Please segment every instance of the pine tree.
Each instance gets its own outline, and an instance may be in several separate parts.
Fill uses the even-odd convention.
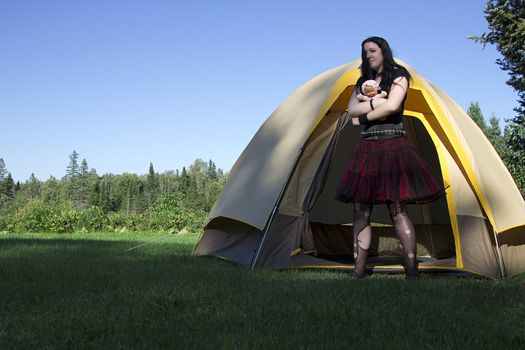
[[[488,0],[484,12],[489,28],[489,32],[484,32],[481,37],[473,35],[467,37],[483,44],[483,48],[489,43],[495,45],[503,57],[495,60],[501,69],[509,72],[510,77],[506,83],[517,91],[519,98],[519,106],[514,108],[516,115],[510,119],[505,119],[510,126],[505,132],[505,138],[507,149],[505,162],[525,198],[525,0]]]
[[[15,195],[16,191],[16,187],[14,181],[10,172],[5,177],[2,182],[3,183],[4,195],[5,193],[8,197],[13,198]]]
[[[180,189],[182,193],[187,194],[189,190],[190,184],[190,178],[188,174],[187,173],[185,166],[183,166],[181,176],[181,187]]]
[[[493,112],[490,121],[489,120],[490,125],[488,126],[486,135],[493,145],[499,156],[504,160],[506,156],[506,149],[505,140],[503,137],[499,124],[499,117],[498,119]]]
[[[208,170],[207,175],[208,179],[213,180],[213,181],[217,179],[217,173],[216,166],[212,160],[210,158],[208,165]]]
[[[101,202],[101,193],[100,182],[100,178],[97,176],[95,184],[93,188],[93,190],[90,195],[90,202],[94,205],[99,206],[97,207],[103,208],[103,206]]]
[[[5,177],[7,173],[7,170],[3,158],[0,158],[0,181],[2,181]]]
[[[119,208],[119,203],[113,194],[113,181],[114,177],[110,174],[106,174],[101,177],[99,186],[100,186],[99,206],[103,209],[104,212],[117,211]]]
[[[70,161],[66,170],[66,172],[65,179],[74,182],[78,177],[80,173],[78,162],[78,160],[79,154],[74,150],[72,154],[69,157]]]
[[[0,209],[6,208],[14,197],[16,192],[16,187],[11,174],[9,171],[6,176],[5,175],[1,181],[0,179]]]
[[[152,162],[150,162],[149,171],[147,176],[147,180],[146,191],[148,197],[147,200],[148,205],[152,204],[156,201],[158,188],[158,184],[159,180],[157,175],[154,170],[154,168]]]
[[[5,194],[7,197],[8,187],[4,180],[5,180],[7,172],[3,158],[0,158],[0,195]]]
[[[69,157],[69,163],[66,170],[66,175],[62,179],[66,181],[66,198],[74,203],[79,203],[79,191],[78,182],[80,175],[80,169],[78,163],[78,159],[79,155],[74,149],[73,152]]]
[[[469,115],[476,123],[480,128],[491,143],[498,154],[503,161],[506,162],[507,149],[505,144],[505,140],[501,132],[499,125],[499,119],[493,113],[490,122],[490,126],[486,124],[486,122],[478,102],[472,102],[467,111]],[[507,168],[510,168],[510,164],[506,164]]]
[[[84,158],[81,163],[80,169],[78,177],[78,201],[76,204],[77,208],[82,209],[87,208],[90,204],[90,199],[89,172],[89,168],[86,159]]]
[[[467,113],[484,133],[484,134],[488,134],[487,133],[488,128],[485,120],[478,102],[477,101],[475,102],[471,102],[471,103],[467,111]]]
[[[25,186],[27,190],[27,194],[29,199],[31,199],[35,198],[40,195],[40,191],[41,183],[35,176],[32,172],[28,181],[27,180]]]

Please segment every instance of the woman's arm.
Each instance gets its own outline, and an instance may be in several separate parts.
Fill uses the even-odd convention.
[[[401,108],[401,105],[405,96],[407,92],[408,85],[408,81],[406,77],[402,76],[395,79],[390,90],[387,101],[383,103],[373,110],[372,111],[368,102],[368,106],[369,112],[365,111],[356,115],[358,116],[363,113],[367,113],[367,119],[370,121],[381,118],[394,113]],[[356,106],[357,113],[364,107]],[[356,116],[355,112],[350,112],[352,116]]]
[[[351,117],[357,117],[362,114],[371,112],[372,110],[369,100],[365,101],[361,101],[357,100],[358,102],[354,104],[349,104],[348,110]],[[381,105],[386,103],[389,99],[382,97],[378,97],[380,98],[373,98],[372,101],[375,110]]]
[[[354,118],[365,113],[371,112],[372,110],[369,99],[364,101],[360,100],[358,97],[359,93],[358,88],[360,88],[356,85],[352,93],[348,106],[347,110],[349,113],[350,117]],[[374,108],[375,110],[379,106],[387,102],[387,98],[377,95],[372,97]]]
[[[356,117],[364,113],[368,113],[368,112],[372,111],[369,100],[365,101],[359,100],[357,96],[358,94],[358,87],[356,86],[353,91],[349,102],[347,110],[351,117]],[[382,104],[388,100],[383,97],[374,97],[373,102],[374,108]]]

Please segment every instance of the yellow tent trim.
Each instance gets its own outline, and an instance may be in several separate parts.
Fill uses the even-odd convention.
[[[292,256],[296,255],[300,253],[302,249],[300,248],[298,248],[294,250],[290,253],[290,256]]]
[[[318,253],[317,249],[311,250],[306,251],[301,248],[298,248],[294,250],[290,253],[290,256],[293,256],[298,254],[302,252],[303,254],[307,254],[314,253],[314,255],[318,255]]]
[[[309,134],[306,139],[308,139],[326,114],[329,109],[335,102],[340,95],[348,86],[355,85],[355,83],[360,76],[361,73],[359,69],[349,69],[343,73],[333,87],[327,98],[325,100],[316,117]]]
[[[443,178],[446,183],[445,185],[451,185],[451,182],[447,162],[438,138],[436,134],[432,129],[430,125],[422,113],[406,110],[405,109],[404,114],[417,118],[421,121],[429,134],[436,148],[438,155],[441,170]],[[461,252],[461,247],[459,233],[459,229],[457,221],[456,209],[453,195],[449,195],[451,191],[451,187],[447,187],[445,191],[447,195],[446,200],[450,216],[455,244],[456,256],[456,268],[463,268],[463,264]]]
[[[525,226],[525,224],[519,224],[511,226],[510,226],[503,229],[496,233],[501,233],[506,231],[509,230],[522,226]]]
[[[485,211],[492,226],[495,230],[496,227],[493,214],[483,193],[480,185],[468,157],[455,132],[451,126],[435,98],[426,89],[422,89],[422,92],[427,102],[435,117],[435,123],[443,129],[444,133],[449,140],[453,147],[453,149],[459,157],[461,161],[457,166],[463,166],[468,175],[467,180],[469,180],[480,201],[482,206]]]

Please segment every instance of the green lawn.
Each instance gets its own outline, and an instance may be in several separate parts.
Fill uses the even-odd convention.
[[[183,236],[172,235],[139,248],[123,253],[126,249],[161,235],[157,233],[78,233],[74,234],[0,234],[0,349],[31,348],[207,348],[214,349],[244,348],[309,348],[438,349],[525,348],[525,274],[500,281],[425,274],[417,281],[406,281],[403,274],[375,274],[364,279],[352,279],[346,272],[321,270],[253,271],[219,258],[190,256],[191,251],[199,235],[194,232]]]

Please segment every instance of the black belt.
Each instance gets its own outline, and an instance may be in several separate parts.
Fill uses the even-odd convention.
[[[370,130],[362,131],[361,134],[361,138],[366,139],[381,139],[395,137],[399,137],[406,136],[406,131],[402,129],[398,128],[391,128],[387,129],[375,130]]]

